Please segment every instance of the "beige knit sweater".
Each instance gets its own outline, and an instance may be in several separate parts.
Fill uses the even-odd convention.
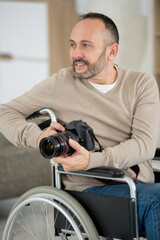
[[[45,107],[53,109],[60,123],[68,123],[73,120],[82,120],[88,123],[93,129],[96,136],[104,148],[103,152],[90,152],[90,162],[87,169],[98,167],[104,168],[108,166],[112,166],[123,169],[127,175],[134,179],[135,175],[129,167],[138,164],[140,168],[140,173],[138,179],[145,182],[153,182],[154,178],[151,164],[151,160],[154,155],[157,142],[159,115],[159,91],[155,80],[152,75],[127,69],[119,66],[117,82],[113,89],[106,94],[102,94],[91,85],[87,79],[81,80],[75,78],[73,73],[72,68],[65,69],[61,69],[58,73],[54,74],[34,87],[30,91],[6,104],[0,106],[0,131],[14,144],[18,146],[32,147],[36,147],[36,143],[41,131],[35,123],[26,122],[25,117],[36,111]],[[96,180],[74,176],[64,176],[64,183],[68,189],[82,190],[89,187],[102,184]]]

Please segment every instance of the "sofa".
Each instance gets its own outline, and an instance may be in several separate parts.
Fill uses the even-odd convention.
[[[28,190],[34,187],[43,185],[52,185],[51,180],[52,178],[51,173],[51,169],[49,160],[42,157],[38,150],[21,148],[13,146],[1,133],[0,136],[0,200],[18,197]]]

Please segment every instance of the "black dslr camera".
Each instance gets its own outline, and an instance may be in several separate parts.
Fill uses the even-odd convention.
[[[93,150],[95,148],[95,144],[94,140],[98,142],[100,149],[102,152],[102,148],[95,136],[91,127],[89,127],[87,123],[86,123],[81,120],[74,120],[65,126],[66,131],[64,132],[60,132],[56,134],[42,139],[40,143],[40,151],[42,155],[46,158],[51,158],[61,156],[69,153],[73,153],[74,149],[70,147],[68,143],[68,139],[70,138],[78,142],[78,143],[89,151]]]

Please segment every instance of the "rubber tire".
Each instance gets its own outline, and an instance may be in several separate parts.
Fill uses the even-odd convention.
[[[91,219],[88,214],[85,210],[76,199],[71,196],[71,195],[64,191],[53,187],[47,186],[41,186],[32,189],[23,194],[14,205],[12,209],[11,208],[11,212],[21,203],[25,200],[29,198],[33,198],[37,196],[39,197],[46,198],[56,199],[57,200],[63,202],[63,204],[69,205],[74,213],[75,211],[83,224],[81,225],[85,226],[85,230],[88,234],[89,238],[89,240],[99,240],[99,237],[96,229]]]

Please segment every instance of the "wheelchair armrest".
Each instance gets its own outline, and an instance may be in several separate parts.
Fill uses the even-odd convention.
[[[26,117],[26,120],[30,120],[35,118],[39,118],[38,117],[43,115],[39,112],[41,111],[37,111],[35,112],[30,115]]]
[[[85,171],[66,172],[64,170],[62,166],[58,164],[58,165],[54,167],[58,170],[54,171],[56,172],[56,178],[55,176],[56,183],[56,187],[61,188],[60,177],[61,174],[72,175],[82,176],[87,177],[100,179],[115,180],[120,182],[122,181],[127,183],[130,189],[130,197],[134,199],[136,199],[136,188],[134,183],[132,179],[126,176],[125,176],[124,172],[120,169],[115,168],[111,167],[108,167],[104,169],[101,169],[97,168]]]
[[[84,171],[80,171],[72,172],[69,174],[81,175],[85,176],[86,174],[89,178],[89,176],[93,177],[110,178],[123,178],[124,176],[124,172],[120,169],[115,168],[111,167],[108,167],[104,169],[96,168],[90,170]],[[65,173],[62,166],[60,165],[59,164],[58,169],[63,175],[63,171],[65,175]]]

